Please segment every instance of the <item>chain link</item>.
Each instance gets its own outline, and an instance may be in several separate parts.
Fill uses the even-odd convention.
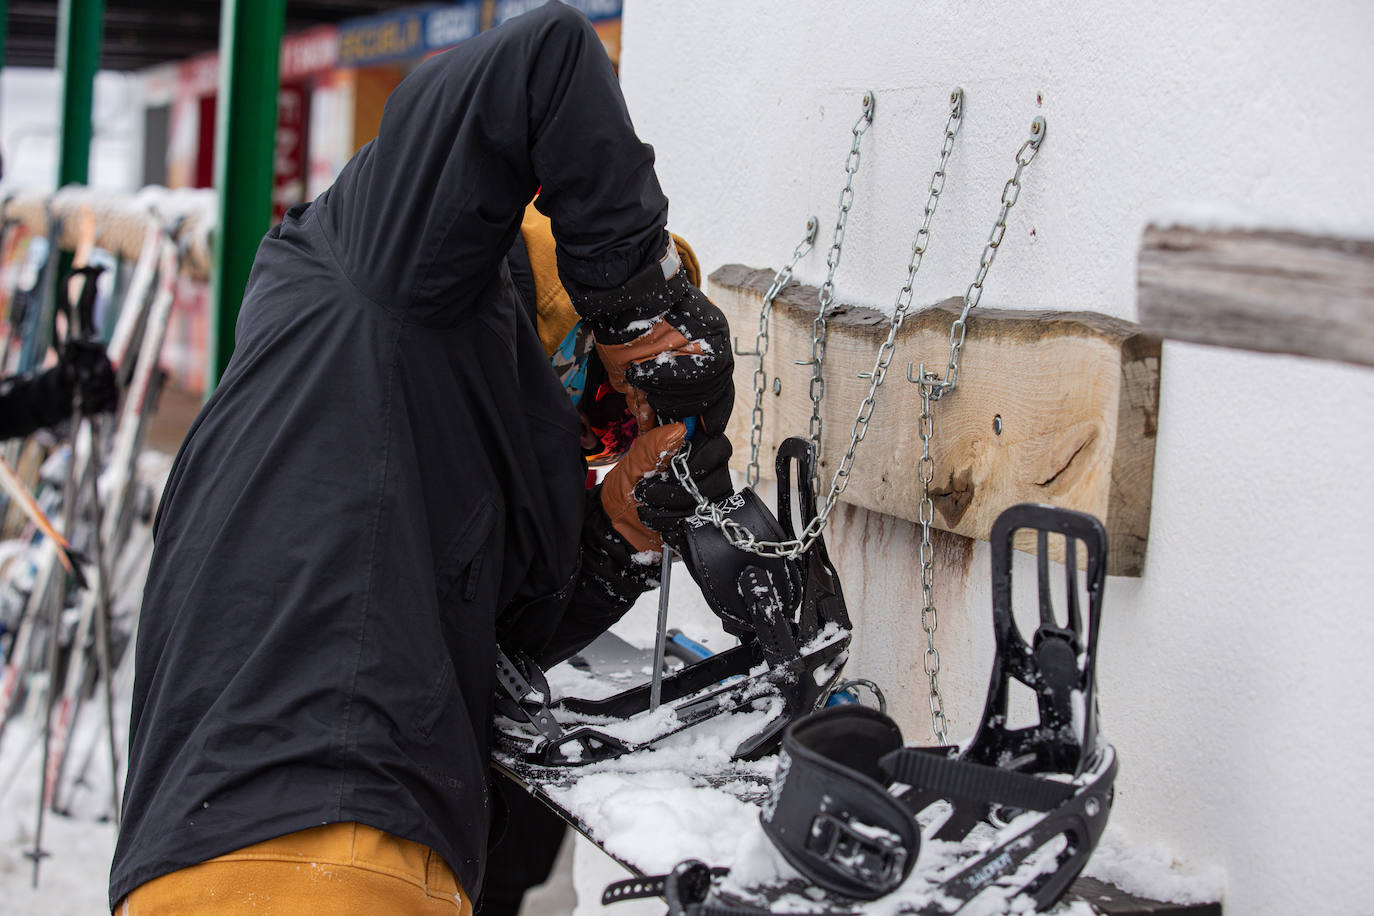
[[[938,627],[938,616],[934,601],[934,550],[931,536],[934,513],[929,487],[934,475],[934,462],[929,449],[933,438],[932,387],[923,384],[920,389],[921,413],[918,427],[922,445],[922,454],[918,464],[918,476],[922,486],[922,497],[919,504],[918,516],[921,527],[921,541],[919,549],[923,603],[921,614],[921,625],[926,637],[926,649],[924,655],[924,668],[929,684],[929,702],[932,730],[939,745],[947,744],[948,724],[938,683],[940,659],[935,643],[935,634]]]
[[[1037,116],[1032,123],[1029,136],[1015,155],[1016,169],[1004,186],[1001,199],[1001,208],[984,248],[975,277],[965,292],[960,315],[953,323],[950,330],[950,352],[944,378],[940,378],[921,367],[919,377],[912,377],[908,366],[909,381],[934,388],[932,399],[937,401],[956,386],[958,377],[961,350],[965,340],[967,321],[971,310],[977,306],[981,298],[984,282],[1005,234],[1007,217],[1018,199],[1021,189],[1021,177],[1024,170],[1034,159],[1046,132],[1046,123],[1043,117]]]
[[[819,306],[813,325],[811,361],[798,365],[810,365],[812,369],[809,391],[813,409],[809,427],[809,437],[817,458],[814,472],[809,484],[814,495],[818,490],[822,422],[820,412],[825,387],[822,373],[827,337],[827,313],[834,299],[834,278],[841,256],[847,220],[854,198],[852,183],[860,163],[860,145],[862,137],[872,123],[877,97],[870,91],[863,96],[863,112],[852,128],[853,140],[845,165],[846,182],[841,192],[831,247],[827,255],[827,276],[818,294]]]
[[[877,392],[884,380],[895,350],[896,338],[911,302],[913,284],[928,244],[931,224],[943,188],[954,139],[962,123],[963,90],[955,88],[950,97],[950,112],[944,131],[939,162],[930,183],[922,224],[914,239],[906,280],[898,296],[886,339],[880,347],[872,371],[865,374],[871,384],[852,426],[849,445],[832,479],[830,490],[819,513],[808,524],[797,538],[784,541],[759,540],[747,529],[732,520],[703,496],[691,477],[688,465],[689,443],[672,460],[673,473],[696,502],[695,517],[712,522],[733,546],[757,555],[772,557],[794,557],[805,553],[822,533],[834,508],[847,485],[859,442],[864,438],[874,407]]]
[[[761,446],[764,411],[762,405],[767,376],[764,370],[764,360],[769,344],[769,322],[772,306],[777,296],[791,279],[797,263],[812,249],[819,227],[818,219],[813,216],[808,219],[806,235],[795,248],[791,260],[786,267],[778,271],[765,295],[760,309],[759,322],[754,349],[749,351],[741,350],[737,337],[734,345],[735,353],[740,356],[754,356],[757,360],[753,378],[754,394],[754,403],[751,421],[750,444],[750,461],[746,470],[746,481],[749,486],[755,486],[759,479],[759,457]]]
[[[917,515],[922,529],[920,550],[922,597],[921,625],[928,639],[923,662],[928,680],[932,730],[939,745],[947,744],[948,723],[938,683],[940,660],[934,637],[938,628],[938,614],[934,599],[934,550],[931,538],[934,516],[930,487],[934,474],[934,463],[930,450],[934,432],[932,404],[953,390],[957,382],[961,349],[965,342],[967,317],[980,300],[985,279],[1005,234],[1007,217],[1019,196],[1022,171],[1033,160],[1045,133],[1045,120],[1038,116],[1032,124],[1030,137],[1016,153],[1016,171],[1003,188],[1000,211],[981,256],[976,276],[965,294],[960,315],[952,325],[950,333],[950,354],[943,380],[922,366],[914,378],[908,365],[908,379],[920,385],[922,410],[918,430],[922,444],[922,455],[918,464],[918,476],[923,490]]]

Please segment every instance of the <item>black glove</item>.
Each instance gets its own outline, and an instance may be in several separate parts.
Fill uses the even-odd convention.
[[[69,401],[74,394],[79,394],[82,410],[87,415],[113,411],[117,405],[119,393],[112,366],[107,357],[103,344],[95,340],[69,340],[63,347],[57,368],[69,392]]]
[[[665,281],[662,262],[651,263],[621,287],[606,291],[568,285],[572,303],[593,330],[599,354],[613,386],[625,395],[643,433],[660,424],[699,416],[708,434],[723,434],[734,404],[733,361],[728,322],[722,312],[690,281],[681,267]]]
[[[693,497],[678,480],[670,466],[666,471],[644,478],[634,488],[634,498],[639,503],[638,514],[644,525],[660,533],[664,541],[682,554],[684,547],[683,521],[693,515],[697,505]],[[732,452],[731,441],[723,435],[708,435],[700,432],[690,440],[690,450],[687,462],[691,477],[702,494],[713,503],[723,499],[734,491],[727,464]]]

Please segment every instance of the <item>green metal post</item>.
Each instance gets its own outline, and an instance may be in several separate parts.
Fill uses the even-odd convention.
[[[92,114],[95,76],[99,65],[103,30],[104,0],[59,0],[56,61],[61,77],[62,118],[59,143],[57,184],[59,188],[71,183],[84,184],[88,182],[92,125]]]
[[[280,46],[285,22],[285,0],[222,0],[220,71],[215,150],[215,186],[218,192],[219,220],[215,231],[207,393],[217,384],[234,350],[234,328],[257,247],[270,224],[277,109]]]
[[[2,71],[5,63],[5,55],[8,33],[8,0],[0,0],[0,71]]]

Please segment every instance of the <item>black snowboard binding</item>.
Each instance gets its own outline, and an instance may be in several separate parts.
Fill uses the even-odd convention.
[[[761,557],[734,547],[712,523],[692,518],[684,527],[684,564],[729,633],[741,640],[738,646],[689,664],[661,681],[661,704],[671,708],[671,716],[654,713],[661,725],[633,741],[616,737],[614,723],[650,714],[651,684],[645,683],[604,699],[566,697],[553,703],[545,676],[532,663],[498,653],[499,711],[522,726],[519,733],[500,731],[501,749],[543,766],[575,766],[620,756],[719,715],[775,702],[776,711],[766,726],[735,748],[734,759],[755,759],[776,749],[786,725],[820,706],[846,661],[851,627],[839,580],[821,538],[800,558]],[[814,458],[808,441],[793,437],[782,444],[777,455],[778,509],[776,518],[749,487],[733,495],[720,506],[728,516],[763,541],[795,538],[790,504],[794,477],[803,529],[817,514],[809,483]]]
[[[1106,533],[1095,517],[1048,506],[1023,504],[1003,512],[991,530],[996,651],[986,706],[977,733],[966,747],[905,748],[897,725],[882,713],[852,704],[825,710],[793,723],[786,731],[773,790],[760,815],[764,833],[801,876],[761,886],[737,887],[699,862],[687,861],[662,879],[638,879],[645,893],[665,896],[674,915],[729,916],[775,912],[851,915],[860,909],[859,902],[884,898],[885,913],[951,914],[993,887],[1008,900],[1025,893],[1040,910],[1054,906],[1082,870],[1105,829],[1117,766],[1114,750],[1099,739],[1095,693],[1095,653],[1105,575]],[[1039,626],[1029,643],[1020,634],[1012,613],[1012,538],[1022,528],[1038,532]],[[1056,621],[1049,574],[1048,534],[1064,535],[1067,588],[1066,622]],[[1007,728],[1009,685],[1013,678],[1035,692],[1040,722],[1027,728]],[[961,844],[954,866],[944,855],[924,871],[917,866],[924,828],[925,839]],[[1087,628],[1083,626],[1077,583],[1077,545],[1087,548]],[[607,889],[606,900],[630,897],[622,882]],[[808,908],[797,909],[798,895],[810,891]],[[979,845],[965,842],[979,826],[983,835]]]

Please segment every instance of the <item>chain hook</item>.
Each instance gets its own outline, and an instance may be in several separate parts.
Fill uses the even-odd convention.
[[[1032,122],[1029,138],[1023,143],[1015,158],[1019,166],[1023,167],[1029,164],[1034,158],[1046,134],[1047,122],[1043,116],[1036,116]]]
[[[674,475],[696,502],[695,516],[715,526],[733,546],[756,555],[778,557],[795,557],[805,553],[822,534],[849,478],[859,442],[864,438],[874,407],[877,394],[895,352],[896,338],[911,302],[912,286],[927,247],[919,241],[928,238],[945,172],[961,122],[963,92],[957,88],[950,93],[950,115],[945,127],[937,166],[932,176],[922,224],[913,243],[906,282],[899,293],[889,325],[887,338],[880,346],[872,371],[868,374],[869,388],[852,425],[849,444],[831,480],[830,488],[817,513],[797,537],[786,541],[761,540],[725,515],[702,495],[691,477],[684,452],[680,451],[671,463]],[[756,373],[756,403],[751,441],[751,463],[746,476],[751,485],[757,481],[757,443],[761,435],[761,376]],[[813,367],[823,359],[823,340],[818,340],[813,327]],[[813,410],[818,410],[818,398],[823,390],[816,385],[817,379],[812,377]],[[827,289],[823,286],[820,299],[827,306],[829,301]],[[831,267],[836,260],[832,247]],[[816,352],[817,344],[821,344],[821,353]]]
[[[872,123],[876,108],[876,94],[870,89],[862,97],[862,112],[852,128],[853,141],[845,162],[846,182],[840,194],[835,226],[830,249],[827,256],[827,275],[818,294],[818,310],[813,322],[813,334],[811,360],[797,365],[809,365],[812,371],[809,391],[813,409],[808,432],[816,461],[809,484],[813,495],[819,495],[819,469],[821,465],[821,440],[823,428],[821,405],[824,394],[823,366],[828,334],[827,315],[834,298],[834,278],[841,258],[847,220],[853,201],[853,180],[860,163],[860,146],[863,135]]]
[[[814,215],[808,218],[805,235],[795,248],[790,263],[776,274],[773,281],[764,296],[760,311],[760,325],[753,350],[742,349],[738,336],[734,338],[733,352],[741,356],[753,356],[761,358],[766,354],[768,338],[768,315],[776,297],[790,280],[797,263],[812,249],[819,226],[818,220]]]

